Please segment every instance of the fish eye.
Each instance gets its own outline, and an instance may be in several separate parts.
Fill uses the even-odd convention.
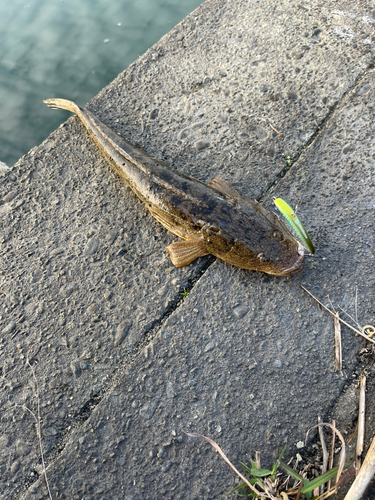
[[[273,236],[274,238],[280,240],[278,241],[283,241],[284,237],[283,239],[283,234],[278,230],[274,230],[273,232]]]
[[[263,253],[259,253],[257,256],[257,257],[260,261],[261,262],[267,262],[265,261],[269,260],[267,256]]]

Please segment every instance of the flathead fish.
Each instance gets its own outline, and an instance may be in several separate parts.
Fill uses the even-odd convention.
[[[186,266],[199,257],[211,254],[228,263],[244,269],[260,271],[273,275],[286,276],[296,273],[304,267],[304,248],[277,216],[266,209],[256,201],[242,196],[223,179],[215,178],[206,184],[194,178],[173,170],[159,160],[154,159],[119,135],[88,110],[64,99],[49,99],[44,101],[51,108],[68,110],[76,114],[85,126],[99,147],[126,183],[144,203],[152,215],[168,230],[183,240],[172,243],[166,249],[174,265],[178,267]]]

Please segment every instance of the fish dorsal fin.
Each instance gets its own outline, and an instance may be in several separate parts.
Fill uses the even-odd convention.
[[[240,195],[228,182],[221,178],[215,177],[207,184],[211,187],[223,194],[231,197],[234,198],[240,197]]]
[[[170,244],[166,249],[170,256],[172,263],[177,267],[183,267],[189,264],[197,258],[208,254],[204,244],[203,240],[199,239],[193,239],[195,240],[180,241]]]

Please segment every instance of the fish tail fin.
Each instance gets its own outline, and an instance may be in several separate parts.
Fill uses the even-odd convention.
[[[51,98],[53,99],[49,99],[42,101],[49,107],[53,109],[60,109],[67,110],[78,115],[80,112],[80,108],[78,105],[71,101],[63,99],[57,98]]]

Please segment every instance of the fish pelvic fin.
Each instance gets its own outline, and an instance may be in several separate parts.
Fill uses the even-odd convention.
[[[200,239],[193,239],[195,240],[180,241],[170,244],[166,249],[170,256],[172,263],[177,267],[185,267],[197,258],[208,254],[204,244],[204,241]]]
[[[49,107],[53,109],[60,109],[67,110],[73,113],[78,114],[80,113],[80,109],[78,105],[71,101],[64,99],[57,98],[53,98],[51,99],[47,99],[43,101]]]

